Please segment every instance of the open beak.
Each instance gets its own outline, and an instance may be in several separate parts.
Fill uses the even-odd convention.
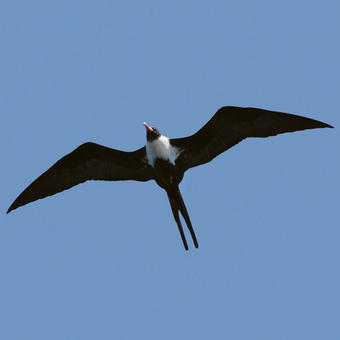
[[[153,130],[145,121],[143,124],[145,127],[147,131],[152,132],[153,132]]]

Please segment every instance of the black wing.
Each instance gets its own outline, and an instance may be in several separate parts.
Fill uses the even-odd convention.
[[[89,142],[82,145],[69,154],[63,157],[50,168],[40,176],[21,193],[8,209],[7,213],[21,206],[41,198],[52,195],[89,180],[105,180],[109,181],[122,180],[128,180],[147,181],[153,178],[153,174],[150,167],[145,161],[146,152],[144,147],[133,152],[126,152],[113,149]]]
[[[198,132],[191,136],[183,138],[172,139],[171,143],[183,150],[176,162],[184,171],[188,169],[208,162],[220,154],[248,137],[265,137],[272,136],[283,133],[301,130],[327,127],[332,128],[332,126],[322,122],[296,115],[255,108],[246,108],[226,106],[219,109],[216,113]]]

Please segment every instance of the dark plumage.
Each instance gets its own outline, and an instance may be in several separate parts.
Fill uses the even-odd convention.
[[[93,143],[85,143],[58,161],[25,189],[10,206],[7,213],[21,206],[34,201],[57,193],[89,180],[105,180],[109,181],[126,180],[147,181],[153,179],[167,192],[174,218],[178,226],[185,249],[189,250],[179,216],[180,211],[189,230],[196,248],[198,244],[190,219],[178,186],[183,178],[185,171],[191,168],[208,162],[220,154],[248,137],[266,137],[288,132],[308,129],[332,127],[326,123],[296,115],[255,108],[244,108],[227,106],[219,109],[213,117],[197,132],[189,137],[170,139],[160,134],[158,130],[144,123],[147,133],[147,145],[133,152],[126,152],[109,148]]]

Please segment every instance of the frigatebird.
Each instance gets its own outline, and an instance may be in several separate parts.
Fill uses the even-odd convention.
[[[90,142],[84,143],[58,161],[25,189],[16,199],[9,208],[7,213],[19,207],[31,202],[57,193],[89,180],[103,180],[110,181],[125,180],[148,181],[152,179],[162,188],[166,191],[174,218],[177,224],[185,250],[189,250],[179,215],[179,211],[185,221],[191,235],[195,247],[198,248],[198,243],[184,202],[179,189],[179,185],[188,169],[208,162],[217,156],[248,137],[267,137],[289,132],[308,129],[332,127],[326,123],[297,115],[249,107],[224,106],[218,110],[212,118],[197,132],[190,136],[182,138],[169,138],[161,134],[158,129],[145,123],[147,141],[145,146],[133,152],[126,152],[110,148]]]

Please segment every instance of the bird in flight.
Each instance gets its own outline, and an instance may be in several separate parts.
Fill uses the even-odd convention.
[[[332,126],[316,120],[296,115],[256,108],[246,107],[224,106],[197,132],[190,136],[182,138],[169,138],[161,134],[156,128],[144,123],[146,130],[146,145],[136,151],[126,152],[110,148],[90,142],[84,143],[73,151],[62,158],[34,181],[19,195],[9,208],[7,213],[19,207],[34,201],[57,193],[89,180],[103,180],[110,181],[125,180],[148,181],[153,179],[162,188],[166,191],[174,218],[177,224],[185,250],[188,250],[188,246],[181,222],[179,212],[182,215],[191,235],[194,246],[198,249],[198,242],[183,199],[179,189],[179,185],[188,169],[209,162],[217,156],[248,137],[267,137],[279,134],[301,130],[327,127],[332,129]]]

